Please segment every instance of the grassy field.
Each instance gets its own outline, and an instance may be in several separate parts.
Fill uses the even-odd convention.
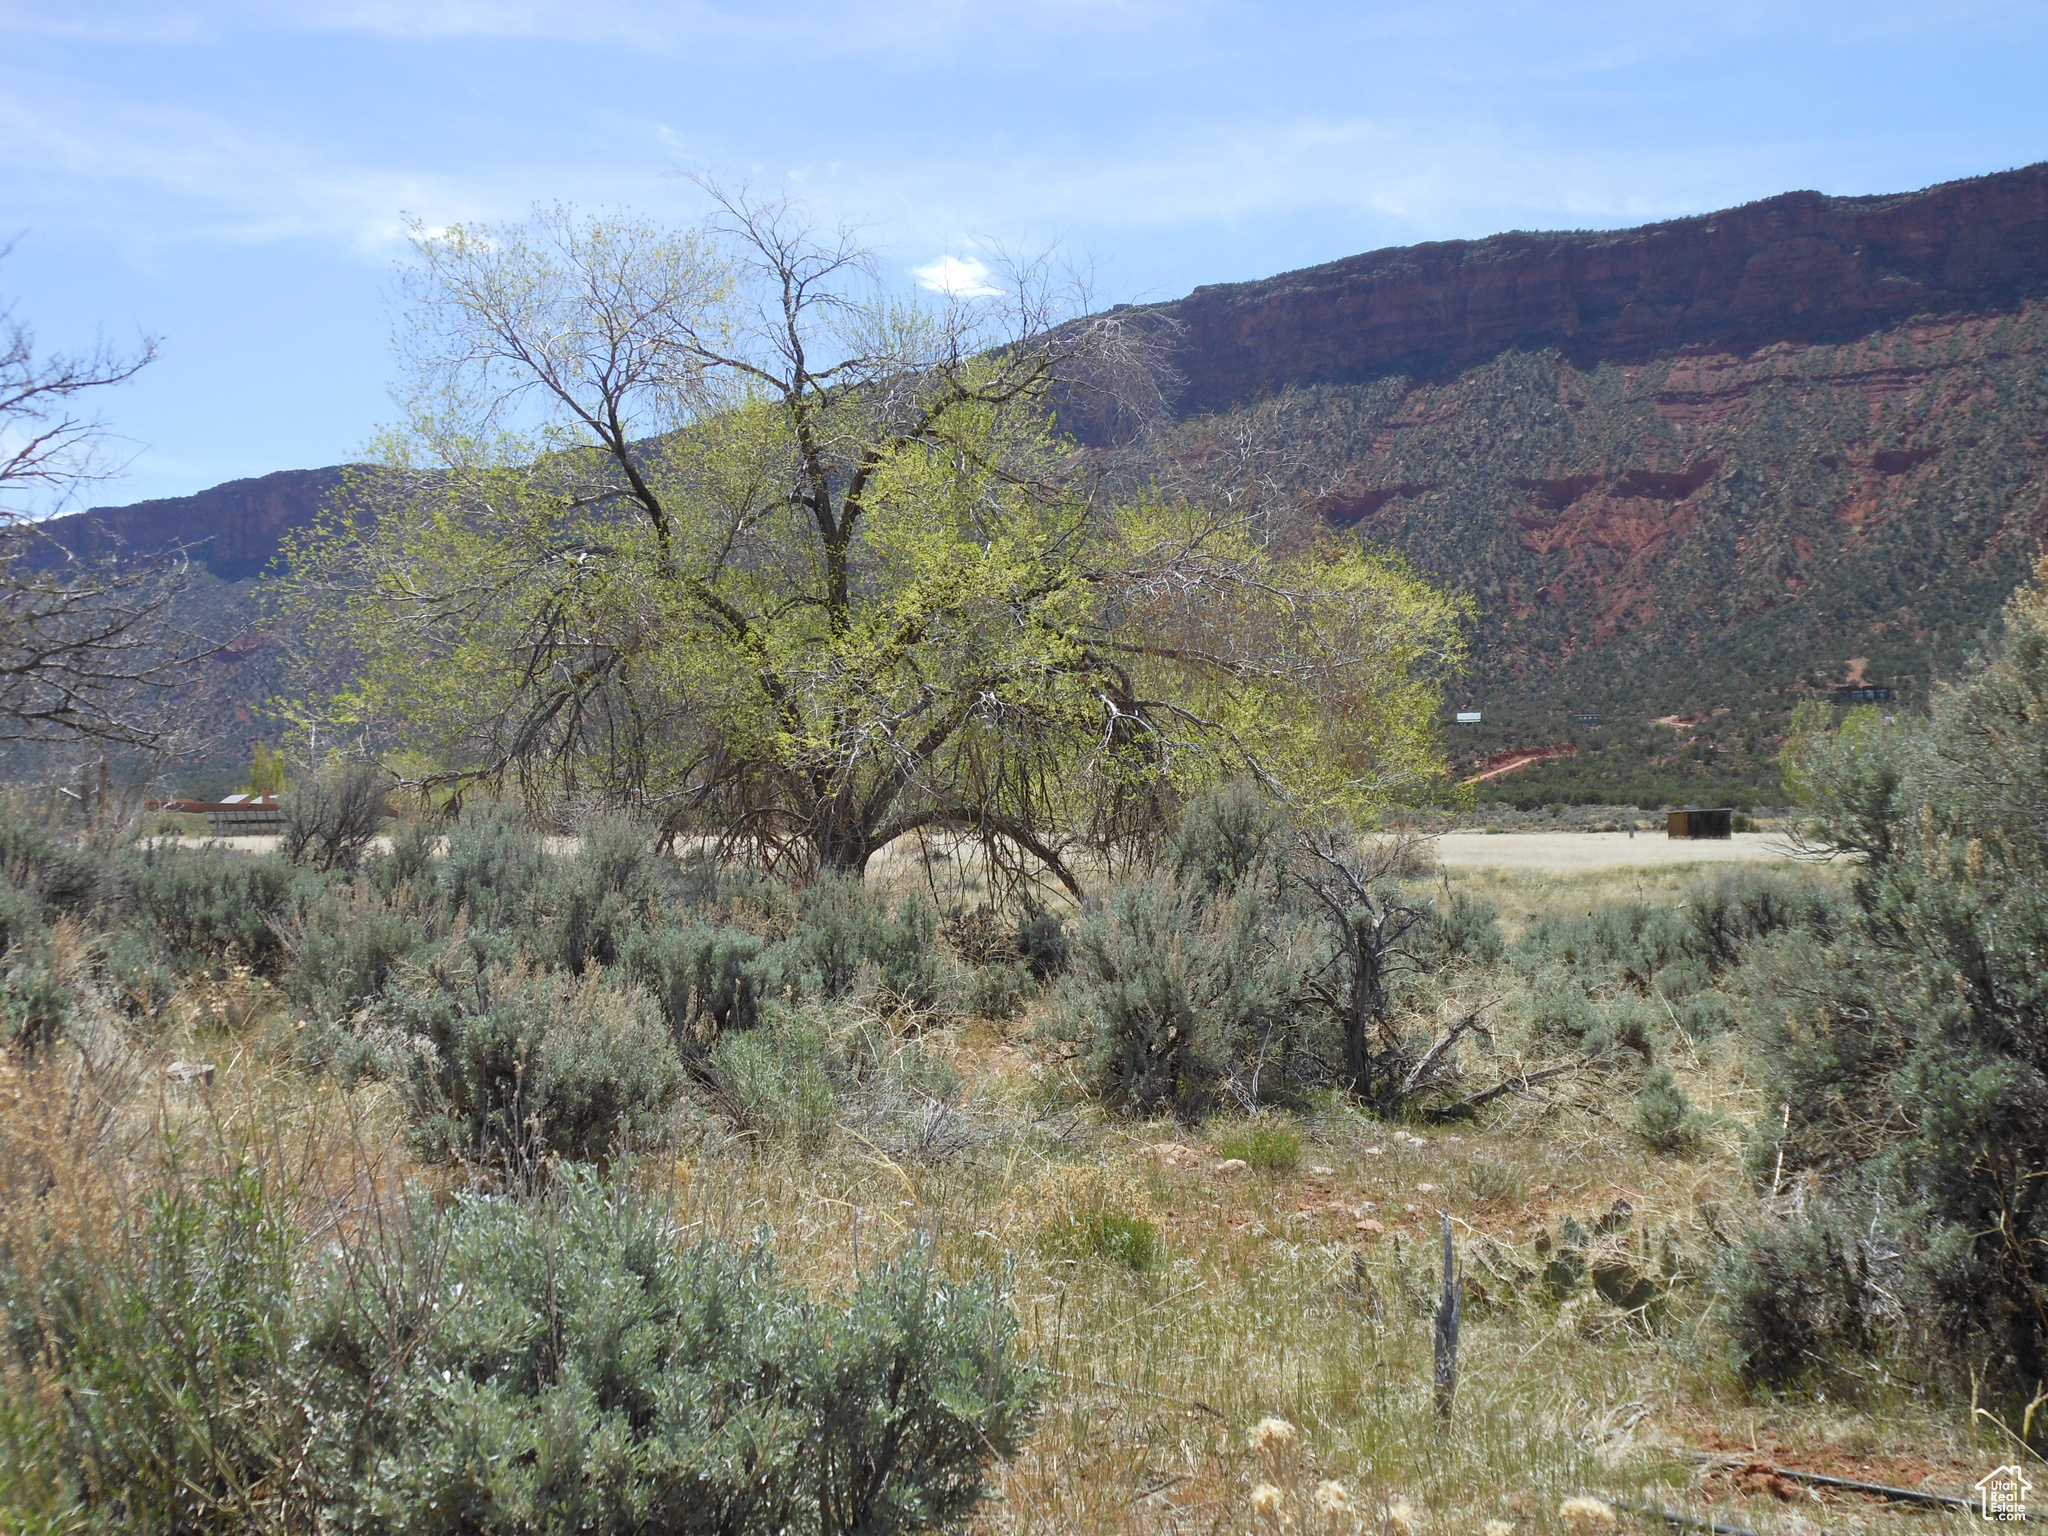
[[[1968,1517],[1807,1490],[1759,1469],[1777,1465],[1958,1494],[2005,1457],[1989,1429],[1972,1423],[1966,1382],[1944,1396],[1890,1381],[1881,1364],[1843,1391],[1772,1399],[1740,1387],[1710,1313],[1706,1275],[1759,1198],[1739,1167],[1747,1127],[1773,1113],[1749,1082],[1738,1031],[1698,1039],[1674,1022],[1655,1050],[1703,1118],[1689,1149],[1658,1155],[1632,1131],[1632,1069],[1571,1071],[1455,1125],[1384,1123],[1325,1093],[1291,1112],[1215,1116],[1198,1125],[1120,1118],[1084,1091],[1071,1049],[1044,1038],[1042,996],[1008,1020],[847,1005],[830,1025],[917,1069],[914,1102],[842,1094],[828,1117],[743,1128],[693,1100],[630,1174],[692,1233],[768,1238],[784,1274],[825,1295],[915,1238],[930,1243],[947,1272],[998,1275],[1045,1377],[1043,1418],[973,1523],[987,1532],[1331,1530],[1526,1533],[1604,1528],[1601,1509],[1560,1512],[1577,1495],[1704,1519],[1767,1533],[1963,1529]],[[10,1217],[58,1190],[69,1242],[115,1244],[158,1180],[232,1162],[285,1190],[300,1230],[331,1237],[390,1221],[405,1187],[475,1188],[476,1170],[414,1157],[392,1087],[306,1073],[294,1048],[295,1009],[274,982],[243,969],[183,983],[149,1039],[103,1026],[63,1072],[14,1064],[0,1083],[0,1143]],[[1521,859],[1480,867],[1454,859],[1420,884],[1484,897],[1511,946],[1532,922],[1616,902],[1677,907],[1702,871],[1686,864],[1554,873]],[[1443,1015],[1480,1006],[1496,1023],[1463,1064],[1476,1083],[1542,1051],[1521,1019],[1527,976],[1503,962],[1448,969],[1413,1005]],[[1458,1387],[1447,1422],[1435,1410],[1431,1341],[1442,1216],[1448,1216],[1465,1284]],[[1558,1277],[1574,1224],[1585,1235],[1576,1276]],[[1799,866],[1789,877],[1826,886],[1835,874]]]

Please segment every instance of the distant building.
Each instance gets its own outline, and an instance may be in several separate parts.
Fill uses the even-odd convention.
[[[1843,685],[1831,689],[1831,698],[1838,703],[1873,703],[1892,702],[1895,697],[1894,690],[1887,686]]]
[[[1595,714],[1575,714],[1570,716],[1570,721],[1573,725],[1582,726],[1598,726],[1601,718]]]
[[[1672,839],[1728,839],[1732,837],[1732,808],[1691,808],[1668,811],[1667,816],[1667,836]]]
[[[215,836],[260,835],[282,833],[285,817],[277,794],[243,794],[230,795],[219,801],[202,801],[182,799],[151,802],[150,808],[169,812],[206,815],[210,834]]]
[[[1482,722],[1482,711],[1458,711],[1455,716],[1456,723],[1462,725],[1475,725]]]

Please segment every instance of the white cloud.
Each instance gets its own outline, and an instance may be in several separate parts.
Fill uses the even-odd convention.
[[[960,258],[946,253],[927,265],[911,268],[910,273],[922,288],[952,298],[972,298],[997,296],[1003,291],[991,283],[992,271],[984,262],[972,257]]]

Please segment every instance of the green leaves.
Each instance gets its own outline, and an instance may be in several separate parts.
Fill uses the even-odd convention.
[[[1363,814],[1442,785],[1433,721],[1439,678],[1461,660],[1464,609],[1397,563],[1346,547],[1281,542],[1258,517],[1175,490],[1112,497],[1051,420],[1056,389],[1098,365],[1117,328],[1102,322],[998,338],[973,329],[965,311],[925,312],[874,299],[852,282],[859,254],[814,238],[793,209],[734,201],[719,251],[701,237],[546,213],[525,229],[427,238],[410,282],[417,312],[416,419],[388,474],[364,479],[353,512],[293,549],[280,600],[300,629],[302,714],[366,732],[386,761],[423,786],[515,783],[532,800],[595,799],[657,813],[665,832],[706,834],[795,868],[861,871],[872,852],[908,831],[947,826],[979,837],[1000,874],[1032,862],[1076,885],[1063,850],[1150,838],[1167,792],[1252,773],[1316,810]],[[505,433],[522,412],[548,424],[540,436]]]

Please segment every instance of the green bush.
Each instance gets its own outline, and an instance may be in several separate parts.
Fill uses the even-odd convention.
[[[419,1144],[429,1154],[520,1164],[544,1151],[589,1160],[659,1140],[684,1089],[684,1069],[651,1004],[638,991],[623,992],[594,978],[490,972],[416,991],[388,991],[365,1026],[353,1068],[391,1078],[408,1090]]]
[[[815,1029],[793,1017],[784,1017],[761,1028],[722,1036],[711,1050],[711,1066],[736,1101],[746,1128],[766,1140],[787,1140],[810,1148],[821,1144],[831,1135],[838,1099],[828,1064],[826,1042]]]
[[[277,856],[254,856],[211,845],[199,848],[150,847],[131,855],[125,867],[128,902],[139,921],[159,939],[182,970],[235,958],[259,968],[276,962],[283,950],[275,924],[284,917],[301,889],[301,879],[288,862]]]
[[[1059,917],[1035,905],[1029,905],[1020,917],[1015,940],[1016,952],[1036,980],[1043,983],[1063,973],[1069,963],[1071,947],[1064,925]]]
[[[991,1284],[949,1282],[916,1245],[866,1272],[850,1292],[817,1300],[779,1281],[769,1253],[702,1240],[687,1245],[661,1204],[571,1164],[531,1200],[416,1197],[408,1218],[310,1244],[292,1219],[290,1193],[241,1168],[176,1177],[111,1248],[9,1226],[0,1263],[10,1401],[0,1413],[0,1461],[25,1528],[184,1531],[308,1529],[437,1536],[524,1536],[539,1531],[698,1536],[899,1536],[960,1528],[986,1496],[989,1464],[1017,1452],[1037,1412],[1038,1377],[1016,1348],[1016,1320]]]
[[[968,1012],[976,1016],[993,1020],[1006,1020],[1016,1016],[1036,986],[1031,970],[1020,961],[977,967],[968,972],[964,988],[964,1000]]]
[[[1681,1027],[1695,1039],[1709,1039],[1735,1028],[1735,1015],[1727,998],[1718,991],[1707,990],[1694,993],[1677,1011]]]
[[[1824,1369],[1835,1356],[1866,1352],[1875,1342],[1878,1295],[1871,1289],[1868,1256],[1854,1231],[1826,1214],[1750,1228],[1722,1260],[1713,1278],[1717,1315],[1730,1341],[1739,1375],[1752,1384],[1779,1388]]]
[[[364,762],[332,761],[291,781],[279,799],[284,819],[280,850],[289,862],[322,871],[353,871],[374,838],[385,813],[385,774],[376,764]]]
[[[540,891],[538,900],[547,917],[536,928],[537,959],[578,974],[593,961],[606,967],[618,963],[633,933],[648,923],[660,888],[657,865],[644,830],[624,820],[595,821],[584,829],[578,853]]]
[[[441,838],[424,820],[403,821],[391,834],[389,852],[371,857],[369,869],[375,889],[388,898],[396,894],[401,887],[410,888],[416,897],[424,893],[431,893],[435,885],[436,864],[435,857]]]
[[[1687,957],[1674,961],[1657,970],[1652,980],[1652,990],[1659,997],[1673,1003],[1682,1002],[1697,993],[1712,986],[1712,973],[1704,962]]]
[[[367,1532],[655,1531],[723,1536],[858,1536],[955,1528],[985,1496],[988,1463],[1015,1452],[1035,1415],[1035,1379],[1014,1350],[1015,1323],[989,1286],[945,1281],[915,1246],[864,1276],[851,1295],[816,1303],[779,1283],[769,1254],[704,1243],[685,1248],[665,1216],[621,1187],[575,1177],[566,1193],[544,1204],[462,1200],[441,1223],[424,1214],[414,1250],[435,1252],[440,1274],[414,1281],[445,1299],[430,1323],[411,1291],[365,1309],[344,1291],[312,1345],[324,1360],[383,1362],[392,1335],[417,1341],[401,1376],[362,1414],[352,1478],[334,1477],[348,1514],[336,1523]]]
[[[864,965],[873,964],[884,993],[913,1007],[928,1008],[940,998],[942,985],[938,914],[929,899],[915,894],[904,898],[891,913],[885,898],[852,877],[826,873],[803,894],[797,921],[783,948],[793,970],[807,974],[812,990],[829,1001],[849,992]]]
[[[628,973],[655,998],[678,1042],[709,1040],[730,1031],[753,1029],[759,1024],[764,1003],[780,994],[785,985],[782,953],[757,934],[728,928],[667,926],[632,934],[623,957]]]
[[[1076,933],[1071,966],[1062,980],[1052,1025],[1055,1032],[1084,1043],[1089,1080],[1108,1100],[1145,1116],[1168,1110],[1192,1121],[1216,1103],[1223,1080],[1242,1069],[1256,1066],[1268,1087],[1280,1087],[1296,1040],[1287,1017],[1294,979],[1271,944],[1262,905],[1253,897],[1205,902],[1174,880],[1155,878],[1118,886],[1086,913]]]
[[[1530,1030],[1539,1037],[1577,1047],[1599,1024],[1599,1012],[1588,996],[1582,983],[1568,971],[1553,967],[1540,971],[1534,978],[1524,1001],[1525,1018]]]
[[[2048,563],[2007,604],[2001,642],[1954,687],[1936,695],[1924,720],[1853,711],[1835,728],[1829,710],[1802,708],[1786,751],[1785,774],[1813,819],[1808,834],[1836,852],[1849,853],[1856,907],[1838,935],[1783,933],[1759,966],[1782,986],[1755,989],[1759,1071],[1767,1105],[1784,1106],[1760,1125],[1753,1165],[1775,1169],[1774,1141],[1788,1164],[1829,1170],[1832,1186],[1893,1188],[1898,1208],[1911,1209],[1925,1316],[1953,1354],[1944,1369],[1976,1372],[1987,1400],[2018,1415],[2048,1371],[2048,1181],[2048,884]]]
[[[84,913],[100,899],[105,885],[105,872],[99,860],[87,851],[61,843],[25,819],[0,816],[0,882],[32,895],[51,913]]]
[[[1497,907],[1463,891],[1452,892],[1448,910],[1432,910],[1428,943],[1441,957],[1467,959],[1490,965],[1502,958],[1506,945],[1499,926]]]
[[[33,941],[44,932],[44,904],[33,892],[11,885],[0,885],[0,955]]]
[[[178,976],[174,969],[163,961],[147,935],[126,929],[107,937],[100,956],[100,969],[117,1000],[134,1016],[154,1020],[178,986]]]
[[[1839,931],[1845,915],[1835,894],[1809,879],[1799,879],[1764,870],[1742,869],[1723,872],[1711,881],[1695,883],[1686,888],[1686,911],[1704,960],[1714,968],[1738,965],[1751,945],[1782,932],[1806,931],[1826,942]]]
[[[1100,1260],[1140,1273],[1153,1267],[1162,1253],[1158,1230],[1151,1222],[1117,1211],[1104,1209],[1082,1214],[1071,1215],[1053,1224],[1046,1232],[1043,1245],[1050,1257]]]
[[[33,1242],[33,1252],[11,1247],[0,1254],[0,1298],[9,1325],[3,1339],[11,1385],[39,1377],[51,1387],[42,1401],[20,1399],[0,1422],[9,1462],[34,1464],[46,1521],[20,1529],[182,1531],[280,1528],[286,1523],[292,1468],[302,1465],[320,1415],[308,1413],[310,1380],[294,1344],[295,1233],[281,1194],[244,1166],[209,1174],[178,1175],[145,1207],[128,1213],[118,1241],[93,1243],[65,1226],[10,1228],[8,1243]]]
[[[366,887],[328,892],[306,903],[288,932],[292,963],[284,979],[284,990],[296,1009],[321,1023],[343,1019],[361,1003],[379,995],[398,966],[424,949],[432,939],[416,915],[377,901]]]
[[[1195,796],[1184,809],[1163,853],[1162,865],[1179,880],[1204,896],[1228,895],[1253,876],[1267,872],[1284,855],[1288,828],[1285,815],[1269,796],[1241,781],[1209,789]]]
[[[1594,1057],[1611,1057],[1631,1051],[1647,1062],[1653,1060],[1655,1041],[1663,1035],[1667,1020],[1662,1008],[1630,993],[1625,993],[1606,1004],[1600,1011],[1596,1023],[1581,1039],[1581,1050]]]
[[[438,867],[438,887],[451,912],[465,910],[472,925],[485,928],[514,927],[529,916],[534,893],[549,876],[552,864],[538,838],[524,820],[511,810],[485,809],[464,816],[449,832],[445,855]]]
[[[1300,1163],[1302,1143],[1298,1132],[1285,1125],[1255,1121],[1214,1138],[1214,1146],[1219,1156],[1225,1159],[1241,1159],[1253,1169],[1261,1172],[1286,1173],[1294,1171]]]
[[[1659,968],[1696,954],[1700,940],[1684,912],[1631,901],[1600,906],[1585,914],[1542,915],[1529,924],[1515,945],[1527,964],[1556,963],[1595,978],[1620,980],[1645,989]]]
[[[1654,1066],[1645,1071],[1635,1107],[1636,1131],[1652,1149],[1661,1152],[1673,1152],[1696,1144],[1699,1135],[1700,1117],[1676,1082],[1669,1068]]]
[[[795,919],[799,903],[791,889],[766,871],[747,865],[723,865],[709,857],[698,857],[681,866],[676,880],[676,898],[686,910],[709,923],[744,927],[756,931],[784,933]]]
[[[15,949],[0,977],[0,1041],[31,1051],[45,1048],[61,1036],[74,1006],[72,991],[40,945]]]

